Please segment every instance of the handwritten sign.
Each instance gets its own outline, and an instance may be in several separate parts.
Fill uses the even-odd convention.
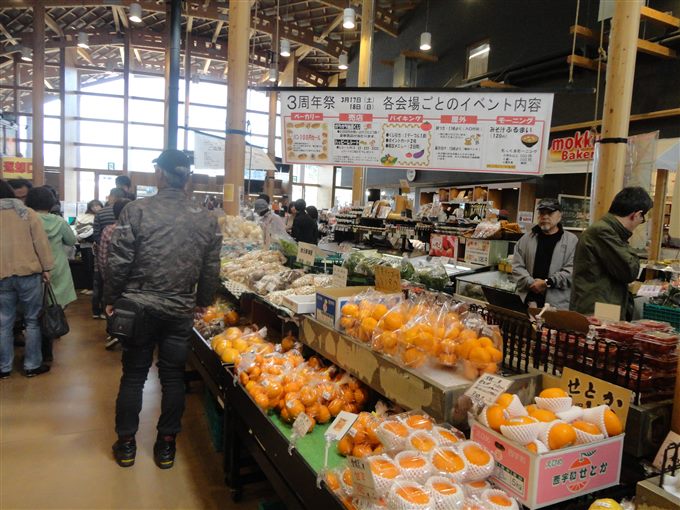
[[[596,407],[603,404],[607,404],[625,425],[632,397],[632,391],[569,368],[564,368],[560,382],[560,387],[569,393],[572,398],[574,404],[586,408]]]
[[[302,242],[298,243],[297,263],[298,262],[302,264],[310,266],[314,265],[316,251],[317,249],[314,245]]]
[[[324,436],[327,441],[340,440],[347,433],[358,418],[357,414],[352,413],[345,411],[341,411],[324,434]]]
[[[377,266],[375,269],[375,287],[379,292],[390,293],[397,293],[401,292],[401,274],[399,269],[385,266]]]
[[[347,287],[348,269],[338,265],[333,265],[332,284],[333,287]]]
[[[596,302],[594,309],[594,316],[598,319],[603,322],[615,322],[620,320],[621,316],[621,307],[618,305]]]
[[[653,462],[653,466],[660,470],[662,469],[663,458],[666,448],[672,443],[680,443],[680,435],[672,431],[669,431],[664,441],[659,449],[657,454]],[[670,467],[673,462],[673,458],[667,458],[666,467]]]
[[[300,413],[294,422],[292,428],[294,434],[298,437],[302,437],[308,433],[313,423],[311,418],[305,413]]]
[[[637,292],[637,296],[650,297],[656,297],[660,295],[663,291],[663,287],[660,285],[644,284],[640,286]]]
[[[375,483],[368,459],[353,457],[348,457],[348,462],[352,477],[352,484],[354,491],[354,496],[361,498],[372,500],[377,500],[379,497],[375,484]]]
[[[493,374],[483,374],[471,387],[466,390],[465,395],[469,397],[475,405],[489,405],[494,403],[500,395],[506,391],[511,385],[513,381]]]

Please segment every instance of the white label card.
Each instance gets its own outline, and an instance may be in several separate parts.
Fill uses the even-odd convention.
[[[351,428],[354,423],[358,418],[357,414],[352,413],[345,411],[341,411],[330,426],[325,433],[325,437],[327,441],[340,440]]]
[[[598,319],[604,322],[615,322],[620,321],[621,307],[618,305],[596,302],[594,309],[594,316]]]
[[[376,489],[374,480],[369,461],[363,458],[351,457],[350,455],[347,459],[352,476],[352,483],[354,490],[354,495],[357,497],[373,500],[377,500],[379,496]]]
[[[348,269],[338,265],[333,265],[332,284],[333,287],[347,287]]]
[[[311,418],[305,413],[300,413],[296,419],[293,424],[293,433],[299,437],[302,437],[308,433],[313,423]]]
[[[511,380],[492,374],[484,374],[464,393],[472,400],[473,404],[486,405],[490,405],[494,403],[500,395],[506,391],[512,384]]]
[[[300,242],[298,245],[297,262],[301,263],[301,264],[310,266],[314,265],[315,256],[317,248],[313,245],[307,243]]]
[[[672,431],[669,431],[656,456],[653,462],[653,466],[658,469],[662,469],[662,467],[664,452],[670,443],[680,443],[680,435]],[[672,465],[673,459],[669,458],[667,461],[667,466]]]

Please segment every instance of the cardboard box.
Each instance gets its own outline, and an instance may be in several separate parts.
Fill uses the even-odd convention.
[[[311,294],[309,295],[292,295],[283,297],[282,305],[296,314],[313,314],[316,309],[316,294]]]
[[[315,316],[318,321],[333,328],[338,329],[342,307],[355,295],[372,288],[369,286],[358,286],[354,287],[348,287],[328,288],[317,291],[316,298],[316,311]]]
[[[530,509],[536,509],[564,501],[618,484],[620,476],[624,434],[587,444],[552,451],[539,455],[533,453],[513,441],[478,422],[474,422],[471,429],[471,439],[478,442],[492,452],[496,460],[496,470],[491,478],[495,483]]]

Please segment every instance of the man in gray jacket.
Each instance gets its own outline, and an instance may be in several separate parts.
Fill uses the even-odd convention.
[[[104,297],[107,315],[114,314],[116,301],[121,297],[129,299],[143,309],[141,320],[135,327],[136,339],[124,346],[122,360],[123,372],[116,404],[116,429],[118,439],[113,447],[115,459],[121,467],[134,465],[136,450],[135,435],[138,429],[144,384],[151,366],[156,343],[158,347],[158,370],[162,387],[161,414],[157,426],[158,434],[154,449],[154,460],[160,469],[173,467],[175,455],[175,436],[180,431],[185,402],[184,366],[187,358],[195,306],[204,307],[210,305],[219,282],[220,254],[222,236],[215,217],[189,199],[183,190],[190,175],[190,164],[186,154],[176,150],[166,150],[154,161],[159,191],[156,196],[128,203],[122,211],[112,237],[105,275]]]
[[[556,308],[567,310],[569,306],[575,250],[578,240],[575,235],[564,230],[560,222],[562,217],[560,203],[554,199],[543,199],[538,206],[538,224],[518,241],[513,256],[513,274],[517,279],[517,292],[524,302],[532,306],[542,307],[547,303]]]

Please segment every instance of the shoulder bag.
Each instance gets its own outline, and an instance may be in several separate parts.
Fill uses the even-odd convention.
[[[43,336],[52,339],[66,335],[70,329],[63,309],[57,302],[54,292],[50,283],[46,282],[44,285],[43,300],[43,305],[39,317],[40,326]]]
[[[107,328],[109,335],[117,338],[122,342],[124,346],[137,346],[144,343],[145,337],[143,329],[144,319],[144,306],[137,302],[127,298],[118,298],[114,304],[114,313],[109,319]]]

